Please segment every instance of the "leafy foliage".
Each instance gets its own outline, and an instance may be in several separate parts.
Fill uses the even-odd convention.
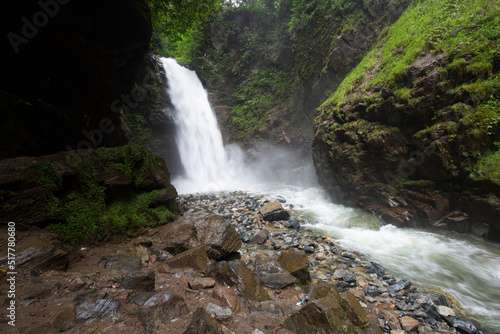
[[[215,11],[221,4],[221,0],[148,0],[152,15],[152,21],[154,26],[164,35],[173,40],[179,40],[185,32],[195,24],[203,20],[205,16]]]

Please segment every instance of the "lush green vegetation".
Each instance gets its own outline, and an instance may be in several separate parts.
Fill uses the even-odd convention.
[[[474,178],[496,178],[494,170],[500,170],[499,162],[486,152],[493,150],[493,143],[499,140],[500,104],[500,74],[493,65],[500,52],[500,0],[457,1],[453,0],[419,0],[412,3],[395,24],[381,33],[378,43],[345,79],[336,91],[320,108],[320,112],[316,120],[317,125],[330,118],[330,129],[322,129],[323,133],[334,131],[332,118],[345,123],[350,116],[344,112],[346,105],[366,106],[366,113],[370,113],[381,106],[383,92],[394,96],[392,113],[379,121],[399,126],[408,139],[433,141],[438,153],[447,158],[444,166],[453,176],[466,175],[474,170]],[[435,90],[419,81],[433,70],[437,71]],[[427,66],[426,72],[418,73],[422,67],[417,61],[425,62],[424,55],[436,65]],[[479,165],[474,166],[480,157]]]
[[[405,76],[409,66],[422,52],[442,53],[446,55],[450,61],[448,68],[441,71],[450,71],[454,76],[463,77],[469,74],[481,80],[479,83],[470,82],[454,89],[465,89],[473,94],[476,101],[489,100],[492,94],[498,94],[499,81],[498,74],[491,76],[492,65],[492,59],[499,50],[500,2],[496,0],[487,0],[467,1],[445,0],[430,1],[421,0],[413,2],[396,23],[387,30],[379,43],[346,78],[336,92],[323,105],[324,109],[328,106],[337,106],[345,100],[356,98],[360,90],[353,90],[357,82],[362,82],[366,90],[384,86],[396,87],[401,78]],[[409,90],[413,87],[407,87],[406,96],[410,97]],[[492,98],[499,99],[498,95]]]
[[[163,163],[161,158],[155,157],[141,146],[127,146],[115,148],[99,148],[83,159],[78,161],[76,166],[80,179],[80,186],[68,193],[60,196],[55,193],[47,199],[46,212],[53,217],[59,217],[63,222],[51,225],[52,229],[59,234],[62,240],[69,244],[77,244],[94,240],[102,240],[113,234],[124,234],[142,227],[153,226],[166,223],[176,216],[175,209],[160,205],[152,207],[161,191],[162,190],[145,191],[138,187],[145,179],[146,173],[155,173],[156,165]],[[134,186],[120,190],[120,196],[114,195],[112,202],[108,199],[105,186],[97,181],[106,173],[128,178]],[[46,175],[51,175],[44,166],[42,182],[46,179]]]

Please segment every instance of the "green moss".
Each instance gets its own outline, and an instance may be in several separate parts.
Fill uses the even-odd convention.
[[[48,187],[57,183],[58,179],[56,174],[50,161],[45,161],[47,162],[37,162],[32,164],[32,168],[34,169],[36,177],[40,180],[42,185],[46,187]]]
[[[157,163],[164,163],[161,158],[156,157],[140,146],[126,146],[114,148],[99,148],[80,161],[76,168],[82,181],[80,188],[76,189],[61,197],[51,196],[47,199],[45,210],[50,216],[65,220],[64,222],[51,225],[52,230],[59,234],[62,240],[69,244],[77,244],[97,239],[102,240],[113,234],[127,234],[129,230],[134,230],[144,227],[167,223],[177,216],[171,210],[163,205],[151,207],[156,200],[161,190],[139,192],[133,189],[124,190],[119,200],[110,201],[106,197],[106,188],[97,182],[98,177],[101,173],[118,172],[130,178],[135,185],[142,183],[147,172],[154,171]]]
[[[470,176],[474,180],[487,180],[492,182],[500,186],[500,150],[497,151],[484,156],[479,160]]]

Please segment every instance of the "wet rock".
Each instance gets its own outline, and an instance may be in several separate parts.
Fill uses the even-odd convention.
[[[247,242],[250,244],[257,244],[259,245],[264,244],[269,237],[269,230],[268,230],[264,228],[264,229],[261,230]]]
[[[334,325],[332,322],[329,312],[321,307],[316,302],[310,302],[288,318],[283,322],[282,326],[287,329],[296,334],[305,334],[328,333],[333,332]]]
[[[179,254],[170,259],[163,262],[166,266],[172,269],[181,268],[191,268],[203,271],[207,271],[209,259],[208,259],[205,246],[200,246],[193,248]]]
[[[402,290],[406,289],[411,286],[411,282],[406,280],[402,280],[393,285],[391,285],[387,288],[389,293],[394,294]]]
[[[163,292],[143,292],[131,297],[130,302],[140,306],[140,307],[133,311],[136,313],[148,332],[151,332],[156,330],[165,323],[176,317],[180,317],[189,313],[187,306],[183,298],[177,295]]]
[[[269,222],[274,221],[283,220],[287,220],[290,218],[290,214],[277,202],[272,202],[265,204],[261,209],[260,207],[260,212],[264,220]]]
[[[416,330],[417,329],[419,325],[419,321],[413,318],[408,316],[405,316],[399,319],[402,329],[403,329],[407,332],[411,332]]]
[[[222,307],[218,305],[212,303],[208,303],[205,309],[208,314],[213,318],[217,319],[218,320],[223,320],[231,318],[232,314],[231,308],[227,307]]]
[[[69,264],[69,260],[70,248],[58,241],[56,235],[52,233],[43,232],[38,235],[28,235],[18,240],[16,244],[16,267],[22,268],[28,270],[66,270]],[[0,267],[7,267],[7,252],[3,252],[0,256]],[[4,240],[7,240],[6,236]]]
[[[286,227],[292,229],[300,229],[300,224],[297,220],[293,219],[289,219],[285,224]]]
[[[352,293],[348,291],[342,294],[342,301],[343,299],[342,308],[344,309],[352,323],[360,327],[367,323],[368,319],[366,313]]]
[[[452,316],[456,318],[457,314],[453,309],[443,305],[439,305],[435,307],[437,308],[436,309],[439,314],[440,315],[446,317]]]
[[[300,283],[306,283],[311,281],[310,274],[308,268],[309,268],[308,259],[307,255],[303,252],[295,249],[288,249],[290,250],[283,251],[281,255],[279,256],[278,261],[282,268],[298,279]]]
[[[222,334],[221,325],[214,319],[202,308],[198,308],[193,315],[190,323],[187,327],[183,334],[197,334],[201,333],[210,334]]]
[[[115,315],[118,310],[121,306],[120,300],[106,298],[106,294],[97,292],[91,292],[78,295],[73,302],[76,316],[76,320],[85,320],[92,319],[99,320],[103,318]]]
[[[153,270],[149,270],[145,272],[134,272],[130,273],[123,278],[122,283],[122,288],[130,290],[139,291],[153,291],[155,287],[155,273]]]
[[[476,327],[472,322],[463,319],[455,318],[453,319],[446,319],[448,323],[449,320],[450,322],[450,326],[456,329],[459,333],[466,334],[478,334],[480,333]]]
[[[194,290],[207,289],[212,288],[215,286],[216,282],[213,278],[207,277],[206,278],[202,277],[195,277],[193,278],[188,278],[187,283],[190,289]]]
[[[162,241],[165,250],[173,254],[178,254],[192,248],[203,245],[206,246],[207,256],[212,259],[221,259],[239,250],[241,243],[240,237],[236,229],[221,216],[200,212],[202,213],[194,213],[183,217],[163,228],[158,232],[158,236]]]
[[[74,305],[70,305],[62,310],[54,319],[52,325],[52,327],[58,331],[59,332],[63,332],[68,330],[74,327],[76,318]]]
[[[402,328],[400,322],[396,316],[391,312],[386,310],[382,311],[382,314],[385,319],[387,324],[391,330],[402,330]]]
[[[119,254],[117,255],[113,255],[103,256],[98,264],[106,269],[116,269],[130,272],[140,270],[142,267],[142,263],[140,257],[131,255],[123,254]]]
[[[232,253],[237,252],[241,246],[241,241],[239,235],[233,226],[225,221],[223,218],[217,215],[208,215],[203,218],[198,220],[194,223],[197,233],[199,243],[207,246],[207,256],[212,259],[220,259],[227,256]]]
[[[240,304],[239,299],[237,295],[231,288],[222,286],[219,285],[214,288],[212,292],[212,296],[216,299],[221,301],[227,304],[231,309],[234,313],[235,313],[239,312],[240,308]]]
[[[258,301],[263,301],[271,299],[265,290],[264,290],[259,281],[250,268],[241,260],[236,260],[228,262],[224,261],[217,263],[212,274],[216,280],[230,286],[235,286],[243,295],[246,298]]]

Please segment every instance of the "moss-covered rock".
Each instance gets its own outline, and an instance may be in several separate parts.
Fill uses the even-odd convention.
[[[486,215],[478,215],[467,203],[474,202],[476,197],[487,198],[498,195],[497,170],[497,154],[500,132],[497,124],[500,118],[499,91],[499,59],[500,50],[497,31],[499,10],[496,1],[464,2],[444,1],[414,1],[396,23],[382,34],[378,43],[346,78],[331,97],[319,108],[315,121],[316,132],[313,144],[313,155],[320,182],[338,201],[363,207],[400,226],[449,226],[438,221],[455,209],[469,213],[469,225],[485,223],[490,225],[489,232],[479,234],[484,237],[497,238],[500,231],[495,227],[499,217],[499,207],[488,206]]]
[[[100,148],[96,150],[62,152],[57,154],[38,157],[23,157],[0,160],[0,195],[2,211],[1,221],[13,221],[22,226],[35,225],[41,227],[50,226],[65,242],[73,244],[96,239],[103,239],[114,233],[126,233],[131,229],[167,223],[175,218],[181,212],[175,199],[177,195],[175,188],[170,184],[170,175],[163,159],[153,155],[140,146],[126,146],[114,148]]]

